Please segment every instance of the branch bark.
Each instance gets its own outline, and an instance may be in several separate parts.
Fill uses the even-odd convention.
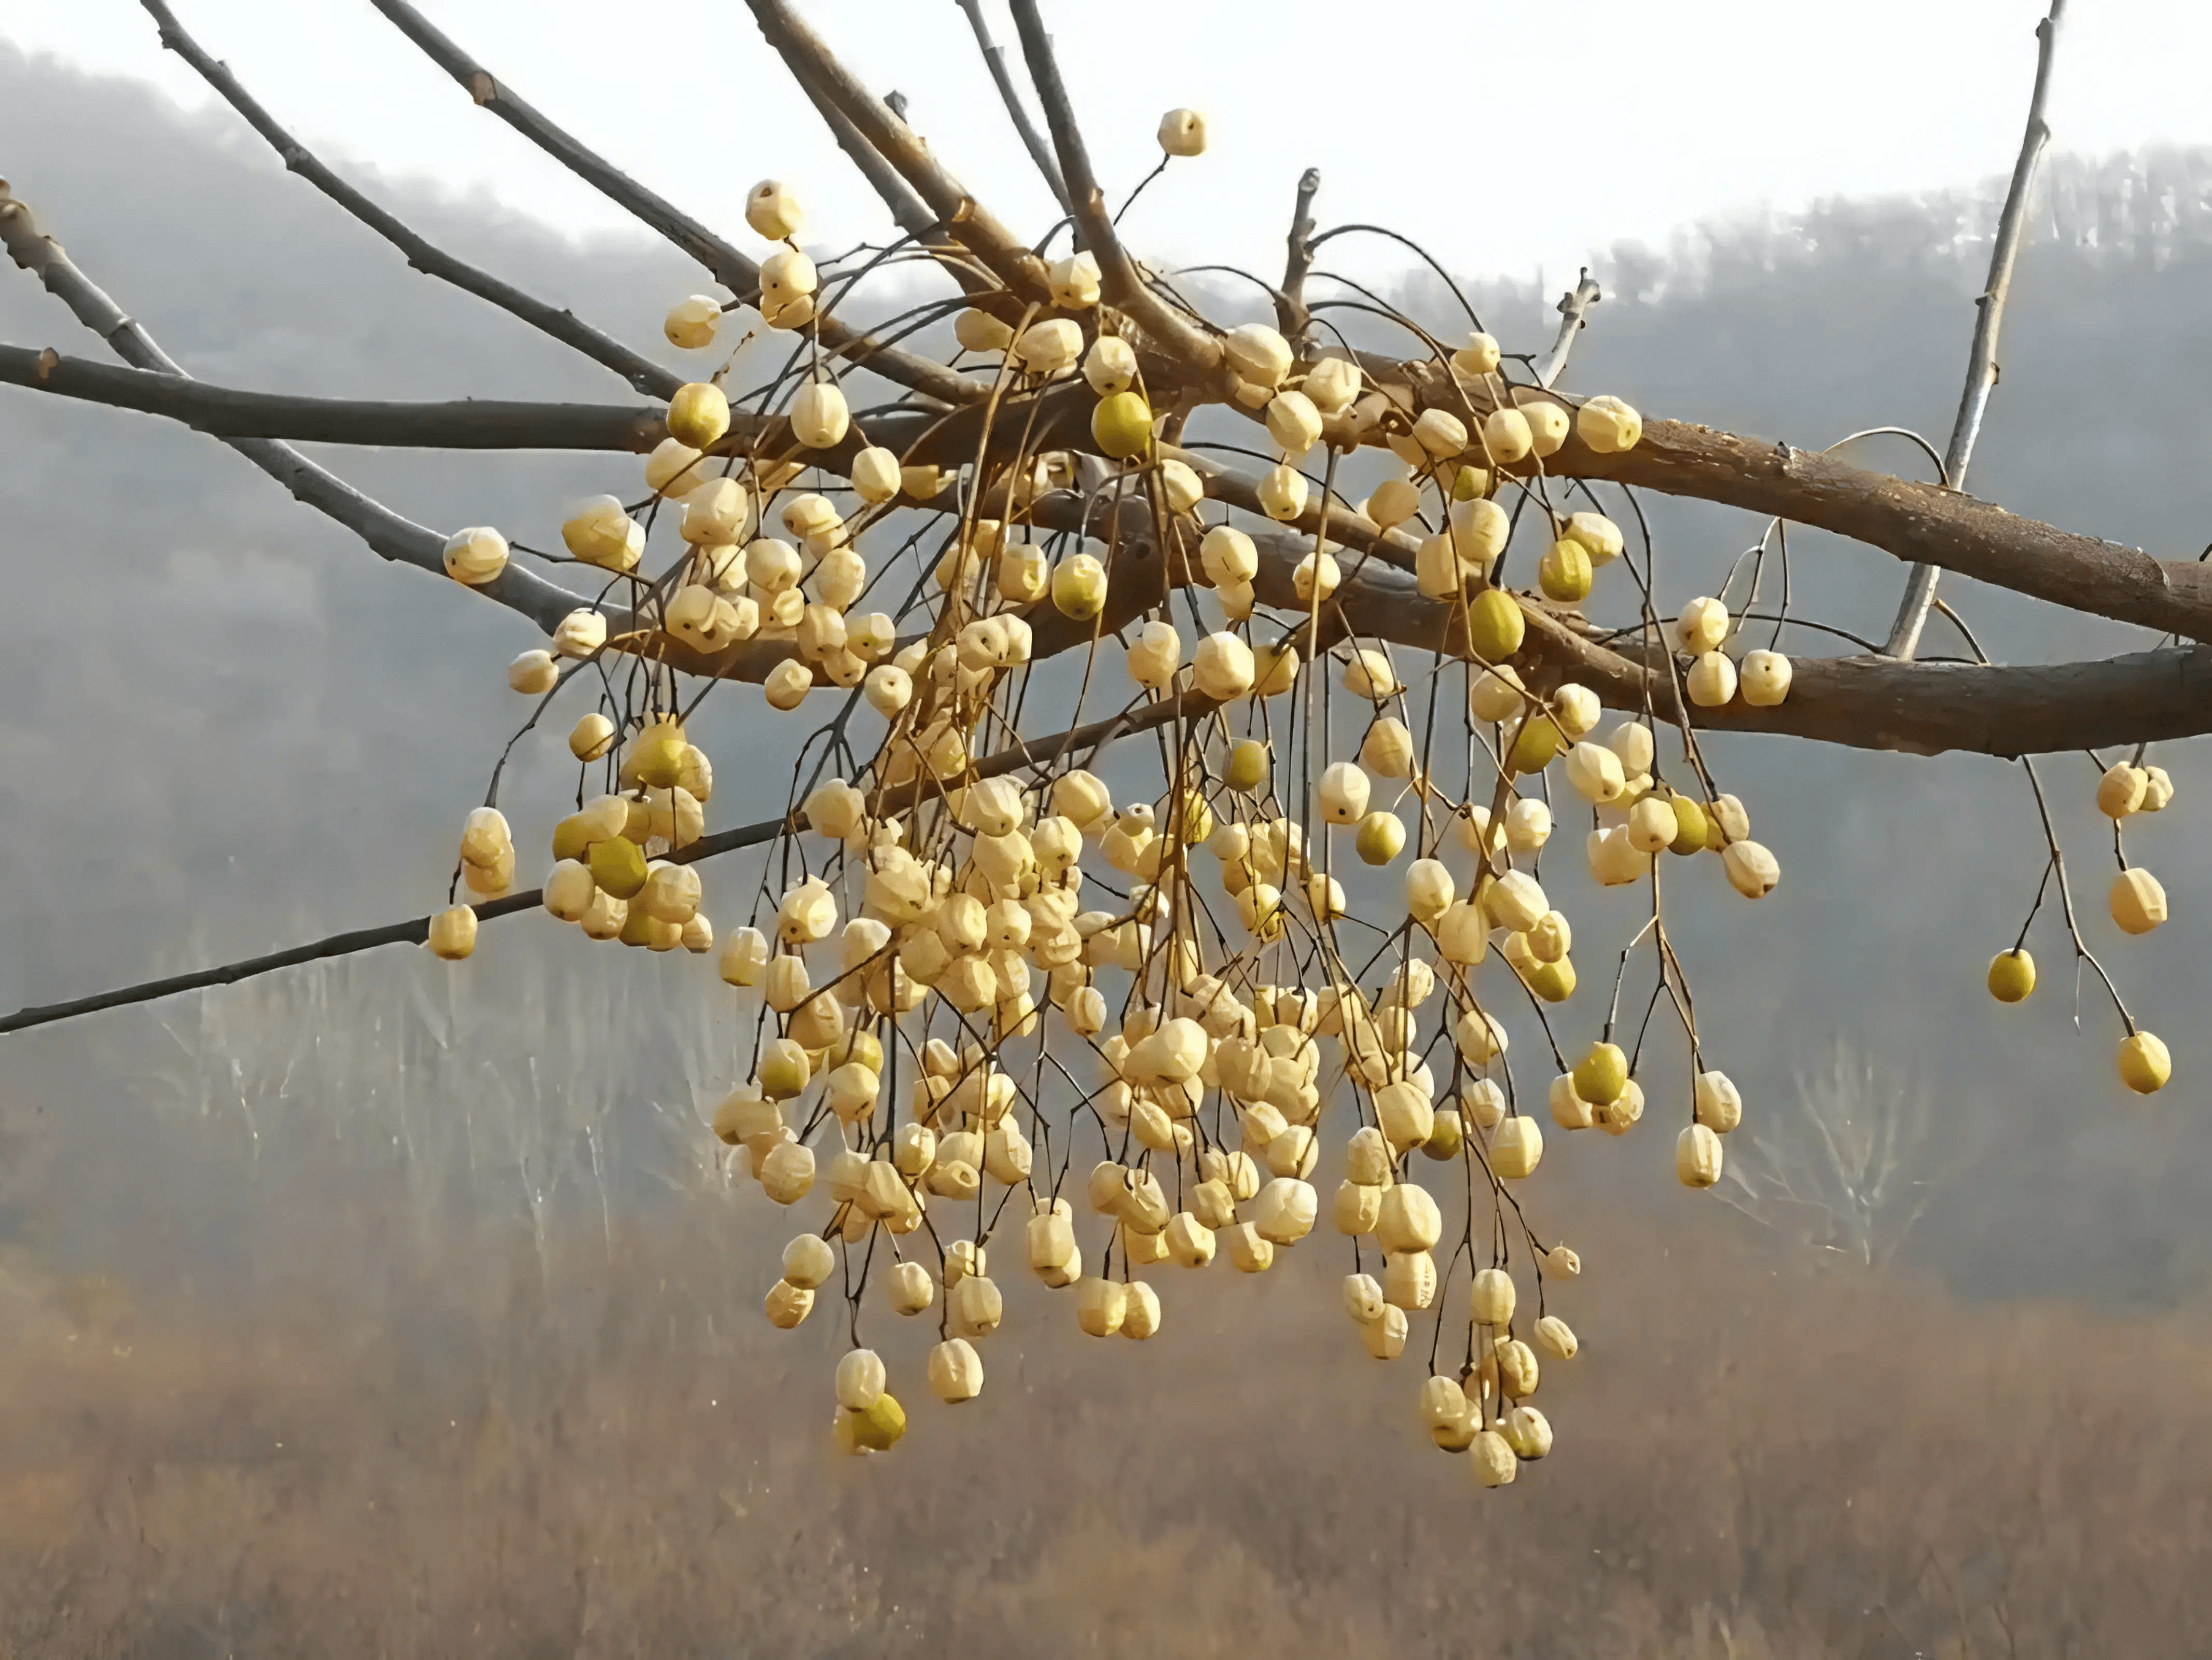
[[[1120,240],[1097,179],[1074,112],[1035,0],[1012,0],[1012,10],[1032,81],[1037,91],[1066,180],[1066,192],[1081,242],[1100,262],[1103,297],[1134,321],[1158,349],[1176,359],[1187,383],[1212,391],[1222,371],[1224,353],[1218,340],[1198,329],[1152,291]]]
[[[15,345],[0,345],[0,383],[167,417],[216,437],[279,438],[303,442],[477,450],[531,449],[648,452],[666,435],[664,410],[655,407],[465,399],[439,403],[343,399],[270,393],[203,384],[173,371],[122,368]]]
[[[1962,490],[1972,453],[1999,371],[1995,353],[2036,173],[2051,133],[2043,113],[2064,0],[2051,0],[2051,12],[2038,26],[2038,63],[2025,132],[2000,217],[1985,290],[1977,298],[1978,313],[1965,386],[1945,459],[1946,484]],[[1913,656],[1936,589],[1939,565],[1924,562],[1915,564],[1884,650],[1887,655],[1905,659]]]
[[[1073,216],[1073,209],[1066,184],[1052,150],[1031,119],[1009,70],[1005,48],[994,41],[978,0],[955,0],[967,17],[983,58],[1012,123],[1031,159],[1063,212]]]
[[[1303,356],[1310,344],[1311,318],[1304,301],[1304,284],[1313,265],[1314,252],[1311,242],[1316,226],[1310,210],[1322,181],[1319,169],[1309,167],[1301,176],[1297,188],[1292,222],[1288,234],[1285,277],[1275,300],[1279,328],[1297,354]]]
[[[372,4],[471,94],[473,100],[699,262],[741,299],[759,293],[758,265],[699,222],[611,165],[513,93],[404,0],[369,0]],[[913,390],[954,404],[976,401],[988,395],[988,387],[925,357],[876,344],[869,336],[832,318],[817,325],[823,347]]]
[[[1550,351],[1533,369],[1539,384],[1548,390],[1553,386],[1565,368],[1578,336],[1585,325],[1589,307],[1602,300],[1601,288],[1583,267],[1575,288],[1563,295],[1557,307],[1563,319]]]
[[[747,0],[763,36],[801,81],[813,80],[866,138],[913,186],[950,234],[975,253],[1022,301],[1049,305],[1050,292],[1043,263],[964,190],[901,118],[860,84],[783,0]],[[401,0],[372,0],[384,9]],[[988,397],[988,388],[978,386],[974,398]]]

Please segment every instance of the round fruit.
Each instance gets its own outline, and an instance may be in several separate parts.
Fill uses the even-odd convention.
[[[1103,454],[1121,460],[1144,455],[1151,447],[1152,413],[1144,396],[1133,391],[1123,391],[1102,398],[1092,413],[1091,431]]]
[[[2022,948],[2002,952],[1992,958],[1986,978],[1990,994],[2002,1003],[2017,1003],[2026,999],[2035,988],[2037,976],[2033,957]]]
[[[1607,1042],[1595,1043],[1582,1061],[1574,1067],[1572,1075],[1577,1095],[1595,1106],[1607,1106],[1619,1100],[1626,1088],[1628,1076],[1626,1057],[1619,1046]]]
[[[2154,1034],[2141,1031],[2126,1039],[2118,1048],[2118,1066],[2122,1080],[2130,1091],[2142,1094],[2152,1094],[2161,1089],[2171,1078],[2172,1066],[2168,1049]]]
[[[1517,774],[1530,774],[1542,771],[1558,754],[1563,739],[1556,727],[1547,716],[1533,715],[1524,722],[1516,737],[1508,762],[1510,770]]]
[[[1521,648],[1525,636],[1526,622],[1517,601],[1504,589],[1490,588],[1479,594],[1471,604],[1469,617],[1469,644],[1475,655],[1485,663],[1498,663],[1513,656]]]
[[[1578,540],[1563,538],[1554,543],[1539,563],[1539,582],[1547,597],[1561,603],[1577,604],[1589,596],[1594,578],[1588,551]]]

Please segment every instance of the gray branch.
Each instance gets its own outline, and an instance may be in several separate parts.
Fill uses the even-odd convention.
[[[1553,386],[1565,368],[1579,333],[1585,325],[1589,307],[1602,300],[1601,289],[1585,267],[1581,269],[1577,286],[1561,297],[1557,308],[1563,319],[1552,347],[1544,358],[1533,367],[1537,383],[1547,390]]]
[[[404,0],[369,0],[377,9],[483,106],[582,179],[698,261],[740,298],[758,294],[760,270],[755,261],[671,203],[630,178],[513,93]],[[988,395],[988,387],[922,356],[875,344],[867,335],[831,318],[816,324],[823,346],[841,356],[866,362],[873,373],[952,404],[977,401]]]
[[[2044,112],[2064,0],[2052,0],[2050,13],[2038,26],[2038,63],[2025,132],[1997,228],[1987,283],[1977,301],[1978,312],[1966,383],[1945,460],[1946,486],[1962,490],[1970,459],[1999,370],[1996,357],[1999,333],[2036,174],[2051,134]],[[1884,649],[1887,655],[1909,660],[1914,654],[1936,589],[1941,568],[1931,563],[1915,564]]]
[[[222,440],[283,486],[294,496],[354,532],[380,556],[444,576],[444,537],[386,508],[286,444],[260,438],[236,437]],[[182,380],[189,377],[143,328],[76,266],[56,240],[40,233],[29,208],[9,195],[5,179],[0,179],[0,240],[16,265],[33,275],[82,322],[134,367]],[[574,594],[512,562],[497,580],[473,590],[526,616],[548,633],[580,602]]]
[[[440,249],[340,178],[289,133],[248,94],[226,65],[210,57],[179,24],[164,0],[140,0],[158,25],[161,44],[185,59],[278,153],[288,170],[298,174],[403,252],[412,268],[482,298],[614,372],[641,392],[666,399],[685,380],[564,310],[553,307]]]
[[[1073,209],[1066,185],[1049,145],[1031,119],[1008,67],[1006,49],[994,41],[978,0],[955,0],[968,19],[1002,100],[1024,144],[1063,213],[1073,216]]]

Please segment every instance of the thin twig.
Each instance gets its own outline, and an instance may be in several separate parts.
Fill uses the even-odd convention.
[[[1008,67],[1006,49],[993,40],[979,0],[955,0],[967,17],[1005,106],[1029,155],[1063,213],[1072,216],[1073,211],[1067,188],[1049,145],[1031,119]]]
[[[684,383],[682,378],[562,308],[555,307],[457,258],[427,240],[338,176],[281,125],[245,88],[226,65],[208,55],[179,22],[165,0],[140,0],[157,24],[161,45],[182,58],[277,152],[286,166],[403,252],[412,268],[475,295],[607,368],[642,393],[666,399]]]

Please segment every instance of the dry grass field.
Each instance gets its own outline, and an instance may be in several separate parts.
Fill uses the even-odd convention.
[[[919,1388],[920,1330],[884,1344],[915,1407],[913,1432],[891,1456],[840,1460],[827,1444],[830,1319],[777,1335],[762,1321],[742,1240],[773,1225],[700,1201],[539,1248],[517,1231],[379,1246],[372,1232],[221,1305],[51,1271],[19,1247],[0,1274],[0,1652],[13,1655],[1007,1656],[1436,1655],[1686,1657],[2177,1655],[2212,1651],[2212,1593],[2197,1570],[2212,1529],[2212,1335],[2186,1316],[2117,1323],[2075,1305],[1966,1304],[1901,1276],[1820,1269],[1722,1213],[1663,1239],[1638,1226],[1583,1243],[1591,1269],[1570,1296],[1584,1353],[1546,1377],[1559,1450],[1510,1490],[1487,1493],[1423,1439],[1413,1409],[1419,1360],[1378,1367],[1333,1314],[1325,1244],[1257,1285],[1207,1273],[1167,1282],[1167,1329],[1146,1347],[1082,1338],[1064,1296],[1019,1286],[979,1403],[943,1409]],[[345,1273],[346,1249],[374,1255],[373,1272]]]

